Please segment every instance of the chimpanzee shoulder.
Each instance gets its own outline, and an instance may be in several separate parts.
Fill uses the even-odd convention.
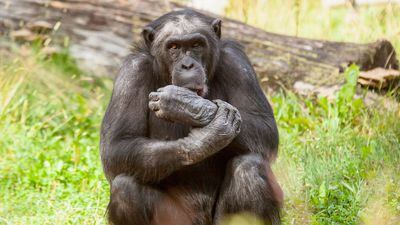
[[[245,52],[245,47],[236,41],[232,40],[226,40],[222,39],[220,42],[220,58],[216,68],[216,79],[223,80],[219,82],[218,81],[219,85],[230,86],[237,86],[235,85],[244,86],[240,84],[247,84],[252,87],[256,87],[260,89],[259,85],[257,81],[257,76],[251,63]]]

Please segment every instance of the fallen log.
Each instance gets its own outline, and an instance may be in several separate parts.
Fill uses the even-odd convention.
[[[70,52],[78,61],[83,68],[88,69],[97,74],[115,74],[121,60],[129,51],[130,44],[141,38],[140,32],[143,26],[155,18],[169,11],[183,8],[183,5],[168,1],[146,0],[133,0],[129,1],[119,0],[68,0],[64,1],[48,0],[20,0],[16,1],[0,0],[0,33],[11,36],[17,34],[21,35],[26,34],[28,40],[32,26],[37,30],[48,30],[50,24],[54,28],[51,32],[51,44],[69,43]],[[364,71],[376,68],[394,69],[398,71],[399,65],[394,48],[389,41],[382,40],[366,44],[347,43],[308,39],[275,34],[229,19],[223,18],[223,38],[235,39],[244,45],[254,67],[264,88],[275,90],[279,88],[292,89],[303,86],[312,87],[311,90],[324,88],[328,90],[339,86],[344,80],[341,72],[350,64],[355,63]]]

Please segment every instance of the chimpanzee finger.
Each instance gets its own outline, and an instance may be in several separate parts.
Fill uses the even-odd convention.
[[[239,111],[235,108],[230,109],[233,111],[233,117],[231,118],[232,120],[230,121],[232,124],[236,122],[237,120],[241,120],[241,117]]]
[[[173,122],[173,121],[167,113],[166,113],[162,110],[157,110],[159,111],[155,111],[155,114],[157,117],[166,121]]]
[[[155,111],[155,114],[158,118],[162,118],[161,119],[165,117],[164,112],[161,110],[157,110],[159,111]]]
[[[240,133],[241,125],[241,121],[235,121],[234,125],[234,129],[236,134]]]
[[[233,118],[232,123],[235,123],[237,121],[241,122],[241,116],[238,110],[234,110],[235,112],[235,116]]]
[[[174,122],[164,111],[160,110],[158,111],[155,112],[155,113],[157,117],[166,121],[170,122]]]
[[[160,98],[159,93],[155,92],[151,92],[149,95],[149,100],[152,101],[158,101]]]
[[[217,104],[218,107],[216,116],[215,116],[214,120],[219,119],[217,120],[221,120],[221,122],[225,123],[227,122],[226,119],[228,115],[229,111],[224,101],[217,99],[212,101],[216,104]]]
[[[229,108],[228,110],[229,112],[227,116],[227,121],[225,122],[232,124],[235,118],[236,110],[232,108]]]
[[[157,101],[151,101],[150,100],[149,105],[150,110],[154,111],[158,111],[160,109],[159,104],[159,102]]]
[[[174,85],[168,85],[157,89],[157,92],[166,92],[170,90],[174,90],[178,87]]]

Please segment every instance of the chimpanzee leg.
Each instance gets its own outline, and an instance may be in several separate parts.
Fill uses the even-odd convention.
[[[280,223],[280,213],[279,213],[283,198],[283,194],[270,168],[269,163],[262,159],[262,157],[254,154],[236,156],[228,163],[223,183],[221,187],[214,218],[214,224],[220,224],[221,220],[227,216],[238,213],[247,212],[252,214],[263,220],[267,224],[271,224],[275,225]]]
[[[137,183],[133,177],[125,175],[119,175],[111,182],[111,193],[110,202],[108,208],[110,222],[115,225],[186,225],[191,223],[191,220],[179,204],[175,201],[167,194],[162,191],[155,188]]]

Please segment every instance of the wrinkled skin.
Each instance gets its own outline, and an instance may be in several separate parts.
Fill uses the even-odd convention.
[[[202,98],[192,91],[188,89],[172,85],[165,86],[167,87],[160,88],[155,92],[150,93],[149,98],[149,108],[155,113],[158,118],[174,122],[176,122],[199,127],[191,130],[185,142],[189,139],[191,143],[199,143],[195,145],[186,145],[183,143],[184,148],[188,156],[187,161],[189,165],[200,161],[205,155],[208,156],[214,154],[221,149],[229,144],[236,136],[240,132],[241,118],[239,111],[233,106],[226,102],[219,100],[212,101]],[[203,151],[207,149],[208,154]]]
[[[227,146],[240,132],[241,118],[240,114],[236,108],[228,103],[221,100],[215,100],[218,109],[214,118],[205,126],[201,128],[196,128],[191,130],[189,137],[193,137],[193,140],[200,140],[203,149],[208,149],[210,155],[214,154],[221,149]],[[194,163],[198,157],[193,156]],[[213,117],[210,113],[209,118]],[[191,152],[198,153],[192,150]]]
[[[210,123],[217,111],[217,105],[211,101],[203,98],[186,88],[170,85],[168,86],[158,89],[157,92],[151,92],[149,96],[149,108],[155,113],[158,118],[190,125],[197,127],[204,126]]]

